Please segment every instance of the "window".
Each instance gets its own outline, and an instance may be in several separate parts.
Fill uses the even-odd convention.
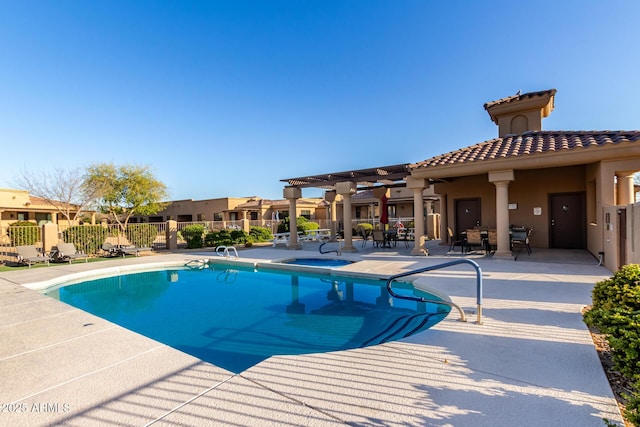
[[[257,211],[254,211],[250,212],[250,220],[256,221],[257,219],[258,221],[258,213]]]
[[[197,221],[204,221],[204,214],[200,213],[198,213],[197,216]]]
[[[301,212],[300,216],[304,217],[308,220],[311,220],[311,211],[309,210],[301,210]]]
[[[223,214],[220,212],[215,212],[213,215],[213,220],[216,221],[222,221],[223,219]]]
[[[35,219],[39,226],[45,223],[52,222],[52,214],[50,213],[35,213]]]

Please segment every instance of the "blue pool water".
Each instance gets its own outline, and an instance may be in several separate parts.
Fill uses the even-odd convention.
[[[444,318],[451,309],[446,305],[391,299],[384,281],[325,275],[312,275],[289,272],[208,266],[204,269],[182,269],[146,272],[88,281],[45,292],[55,298],[238,374],[272,355],[313,353],[356,348],[396,340],[428,328]],[[433,296],[415,289],[408,283],[393,284],[397,292],[438,300]]]

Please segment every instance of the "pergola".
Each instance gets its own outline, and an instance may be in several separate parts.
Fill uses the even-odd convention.
[[[296,200],[302,197],[301,188],[318,188],[325,189],[325,200],[331,204],[331,224],[332,238],[335,239],[336,233],[335,225],[336,221],[336,194],[343,195],[343,216],[345,224],[351,224],[351,196],[361,189],[373,189],[379,199],[389,187],[407,187],[413,190],[415,212],[421,212],[423,204],[423,192],[429,183],[424,179],[411,178],[410,163],[394,165],[308,176],[284,179],[280,181],[288,184],[284,189],[284,197],[290,201],[290,211],[296,212]],[[352,241],[352,232],[351,227],[344,227],[344,244],[343,251],[354,252],[356,251]],[[294,249],[301,249],[296,233],[291,233],[289,248]],[[411,254],[424,254],[420,239],[416,237],[414,248]],[[415,235],[424,236],[424,225],[422,221],[416,221]],[[295,215],[290,218],[290,229],[296,229]]]

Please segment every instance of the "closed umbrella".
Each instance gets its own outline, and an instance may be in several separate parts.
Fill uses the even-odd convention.
[[[387,208],[387,199],[386,195],[383,195],[381,199],[381,203],[380,222],[382,224],[388,224],[389,222]]]

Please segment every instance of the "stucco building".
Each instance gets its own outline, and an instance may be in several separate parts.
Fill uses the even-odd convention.
[[[498,129],[498,136],[490,140],[411,164],[377,168],[343,173],[283,180],[289,183],[284,196],[296,197],[295,189],[318,186],[345,198],[343,220],[350,221],[353,213],[352,204],[362,184],[368,185],[380,194],[388,194],[389,189],[404,185],[414,196],[414,213],[424,212],[425,194],[432,194],[439,200],[434,204],[440,215],[440,234],[447,237],[447,227],[459,232],[475,226],[497,230],[497,246],[494,256],[498,258],[513,259],[510,241],[510,225],[517,225],[532,229],[531,246],[545,248],[573,248],[589,250],[596,258],[602,256],[607,267],[613,270],[628,262],[640,262],[640,234],[632,225],[640,220],[640,208],[635,202],[633,175],[640,170],[640,131],[544,131],[541,123],[554,109],[555,89],[512,95],[483,105]],[[351,243],[350,236],[345,233],[346,250],[356,250]],[[416,218],[416,236],[425,229]],[[420,253],[417,240],[414,253]]]

